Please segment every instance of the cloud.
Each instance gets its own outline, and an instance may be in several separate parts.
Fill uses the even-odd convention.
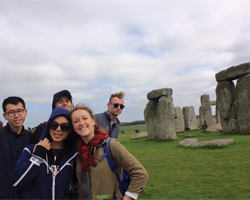
[[[200,96],[205,93],[210,95],[210,99],[214,100],[216,87],[215,74],[222,70],[248,61],[250,52],[249,41],[250,23],[248,19],[250,2],[243,0],[229,2],[224,0],[214,1],[208,0],[200,1],[166,0],[144,1],[140,0],[116,1],[112,0],[98,1],[55,1],[1,0],[0,5],[0,24],[1,28],[0,37],[0,67],[2,74],[0,81],[1,94],[0,100],[12,95],[22,96],[28,105],[29,113],[25,125],[33,127],[47,119],[51,111],[51,103],[53,94],[60,90],[67,89],[72,93],[75,104],[79,102],[87,104],[97,113],[106,110],[106,104],[111,94],[122,90],[126,93],[125,103],[126,107],[120,117],[121,121],[143,120],[143,111],[147,102],[147,93],[154,89],[165,88],[172,88],[174,106],[194,106],[197,115],[200,102]]]

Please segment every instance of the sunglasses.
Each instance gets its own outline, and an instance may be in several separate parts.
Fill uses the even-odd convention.
[[[58,124],[57,122],[53,121],[48,123],[50,124],[50,127],[51,130],[55,130],[59,127],[57,126],[60,126],[61,131],[66,132],[70,130],[70,124],[66,123]]]
[[[114,103],[116,104],[111,103],[110,104],[114,105],[115,108],[118,108],[119,105],[121,109],[124,109],[125,106],[122,104]]]

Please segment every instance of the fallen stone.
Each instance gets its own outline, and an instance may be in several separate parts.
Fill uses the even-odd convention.
[[[137,139],[145,137],[149,136],[148,135],[148,133],[146,132],[142,132],[134,136],[131,136],[130,139]]]
[[[211,133],[222,132],[222,127],[220,123],[218,124],[217,124],[210,126],[206,129],[206,133]]]
[[[186,146],[190,146],[198,142],[199,142],[199,140],[194,138],[189,138],[191,139],[186,139],[180,142],[179,144],[182,145]]]
[[[186,139],[180,142],[179,145],[188,146],[196,147],[207,146],[219,146],[228,145],[234,142],[234,140],[232,139],[222,139],[207,141],[199,141],[198,139],[194,138],[189,138],[191,139]]]

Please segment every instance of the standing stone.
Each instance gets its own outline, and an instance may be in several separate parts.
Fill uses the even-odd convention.
[[[203,96],[202,94],[200,98],[201,104],[201,106],[199,110],[200,112],[200,122],[202,128],[203,125],[205,120],[208,127],[212,125],[213,125],[212,116],[212,112],[210,102],[209,95],[205,94]]]
[[[238,132],[238,124],[236,115],[235,111],[234,100],[234,94],[235,90],[234,83],[231,81],[222,81],[217,84],[216,91],[217,101],[216,99],[217,105],[217,109],[219,110],[222,128],[223,128],[223,132]]]
[[[177,132],[181,132],[185,130],[185,125],[183,116],[182,111],[180,107],[175,107],[175,120],[174,118],[175,130]]]
[[[197,121],[195,113],[194,108],[193,106],[186,106],[188,107],[183,107],[182,111],[183,113],[185,125],[185,130],[194,130],[198,128],[197,125]]]
[[[168,95],[169,96],[162,96],[160,100],[157,108],[157,112],[158,126],[156,127],[158,138],[160,138],[162,140],[170,140],[177,139],[174,122],[175,115],[175,111],[172,100],[172,96]]]
[[[164,88],[162,89],[154,90],[148,93],[147,97],[149,101],[144,111],[144,117],[146,122],[148,134],[148,138],[150,139],[154,139],[158,138],[162,140],[172,140],[177,139],[174,122],[175,114],[175,112],[172,100],[172,89],[170,88]]]
[[[239,129],[240,132],[243,133],[250,133],[250,75],[246,75],[238,79],[237,84],[235,90],[235,100],[234,98],[235,106],[235,112],[236,112]]]
[[[145,109],[144,112],[144,116],[145,120],[149,139],[153,139],[157,138],[157,136],[156,127],[158,126],[157,117],[157,109],[159,101],[157,100],[150,100],[147,104]]]

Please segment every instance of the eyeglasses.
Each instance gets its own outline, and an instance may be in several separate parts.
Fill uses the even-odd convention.
[[[60,126],[61,131],[65,132],[69,131],[70,127],[70,124],[66,123],[58,124],[57,122],[53,121],[48,123],[50,124],[50,127],[51,130],[55,130],[59,127],[57,126]]]
[[[17,111],[11,110],[10,111],[6,113],[9,117],[14,117],[15,116],[15,112],[16,113],[20,116],[23,114],[25,109],[18,109]]]
[[[118,108],[119,105],[121,109],[124,109],[125,106],[122,104],[114,103],[116,104],[111,103],[110,104],[114,105],[115,108]]]

